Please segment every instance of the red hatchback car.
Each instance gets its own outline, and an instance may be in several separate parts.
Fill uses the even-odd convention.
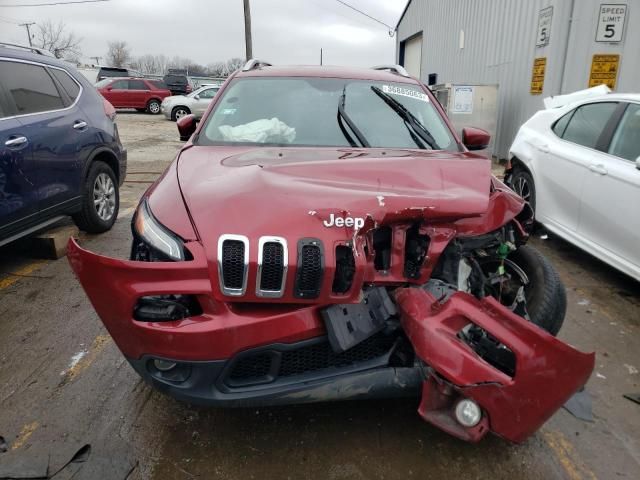
[[[72,238],[68,251],[69,262],[104,324],[133,368],[154,387],[184,401],[218,406],[244,406],[383,397],[413,396],[421,399],[418,411],[423,419],[460,438],[475,442],[490,431],[516,443],[530,436],[588,380],[594,365],[594,354],[585,354],[556,339],[566,311],[565,289],[551,263],[526,243],[533,212],[519,196],[491,175],[490,160],[469,151],[487,148],[489,134],[476,129],[465,129],[460,140],[430,90],[397,66],[362,69],[326,67],[278,67],[252,60],[225,83],[198,125],[191,114],[178,120],[181,136],[191,137],[162,176],[145,192],[132,222],[133,241],[130,260],[108,258],[83,249]]]
[[[134,108],[139,111],[146,111],[152,114],[159,114],[162,101],[166,97],[171,95],[171,91],[157,81],[147,79],[131,77],[123,77],[121,78],[106,78],[96,83],[95,86],[102,96],[110,102],[115,108]]]

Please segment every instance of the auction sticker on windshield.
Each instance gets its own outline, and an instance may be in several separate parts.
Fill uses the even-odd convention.
[[[399,86],[383,85],[382,88],[383,92],[389,94],[404,96],[417,99],[425,102],[429,102],[429,99],[427,95],[421,92],[412,89],[400,87]]]

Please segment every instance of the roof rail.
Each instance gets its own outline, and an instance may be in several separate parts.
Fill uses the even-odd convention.
[[[242,71],[248,71],[259,68],[265,66],[272,66],[272,64],[268,63],[268,62],[257,59],[249,59],[245,64],[242,69]]]
[[[54,55],[49,51],[45,49],[20,44],[16,44],[7,42],[0,41],[0,46],[4,46],[31,51],[40,55],[54,57]]]
[[[399,75],[406,77],[410,77],[409,73],[406,70],[403,66],[397,65],[393,65],[389,64],[391,65],[380,65],[372,67],[371,68],[375,70],[388,70]]]

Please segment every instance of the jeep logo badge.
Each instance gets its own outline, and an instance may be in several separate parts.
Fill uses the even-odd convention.
[[[335,214],[331,213],[329,219],[323,221],[324,227],[354,227],[357,231],[364,226],[364,219],[360,217],[336,217]]]

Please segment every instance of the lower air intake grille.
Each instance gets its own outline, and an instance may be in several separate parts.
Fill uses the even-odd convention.
[[[294,294],[298,298],[316,298],[319,296],[324,268],[324,263],[322,243],[317,239],[301,239],[298,243],[298,261]]]
[[[232,235],[225,235],[220,238],[219,248],[218,252],[219,258],[219,272],[221,279],[221,290],[227,295],[240,295],[244,294],[246,287],[246,277],[248,265],[248,239],[244,237]]]
[[[235,362],[226,376],[225,383],[233,387],[272,382],[282,378],[308,374],[325,370],[347,368],[360,363],[380,358],[387,354],[393,347],[398,337],[380,332],[342,353],[335,353],[327,339],[323,338],[298,348],[279,350],[269,350],[253,353],[248,353]]]

